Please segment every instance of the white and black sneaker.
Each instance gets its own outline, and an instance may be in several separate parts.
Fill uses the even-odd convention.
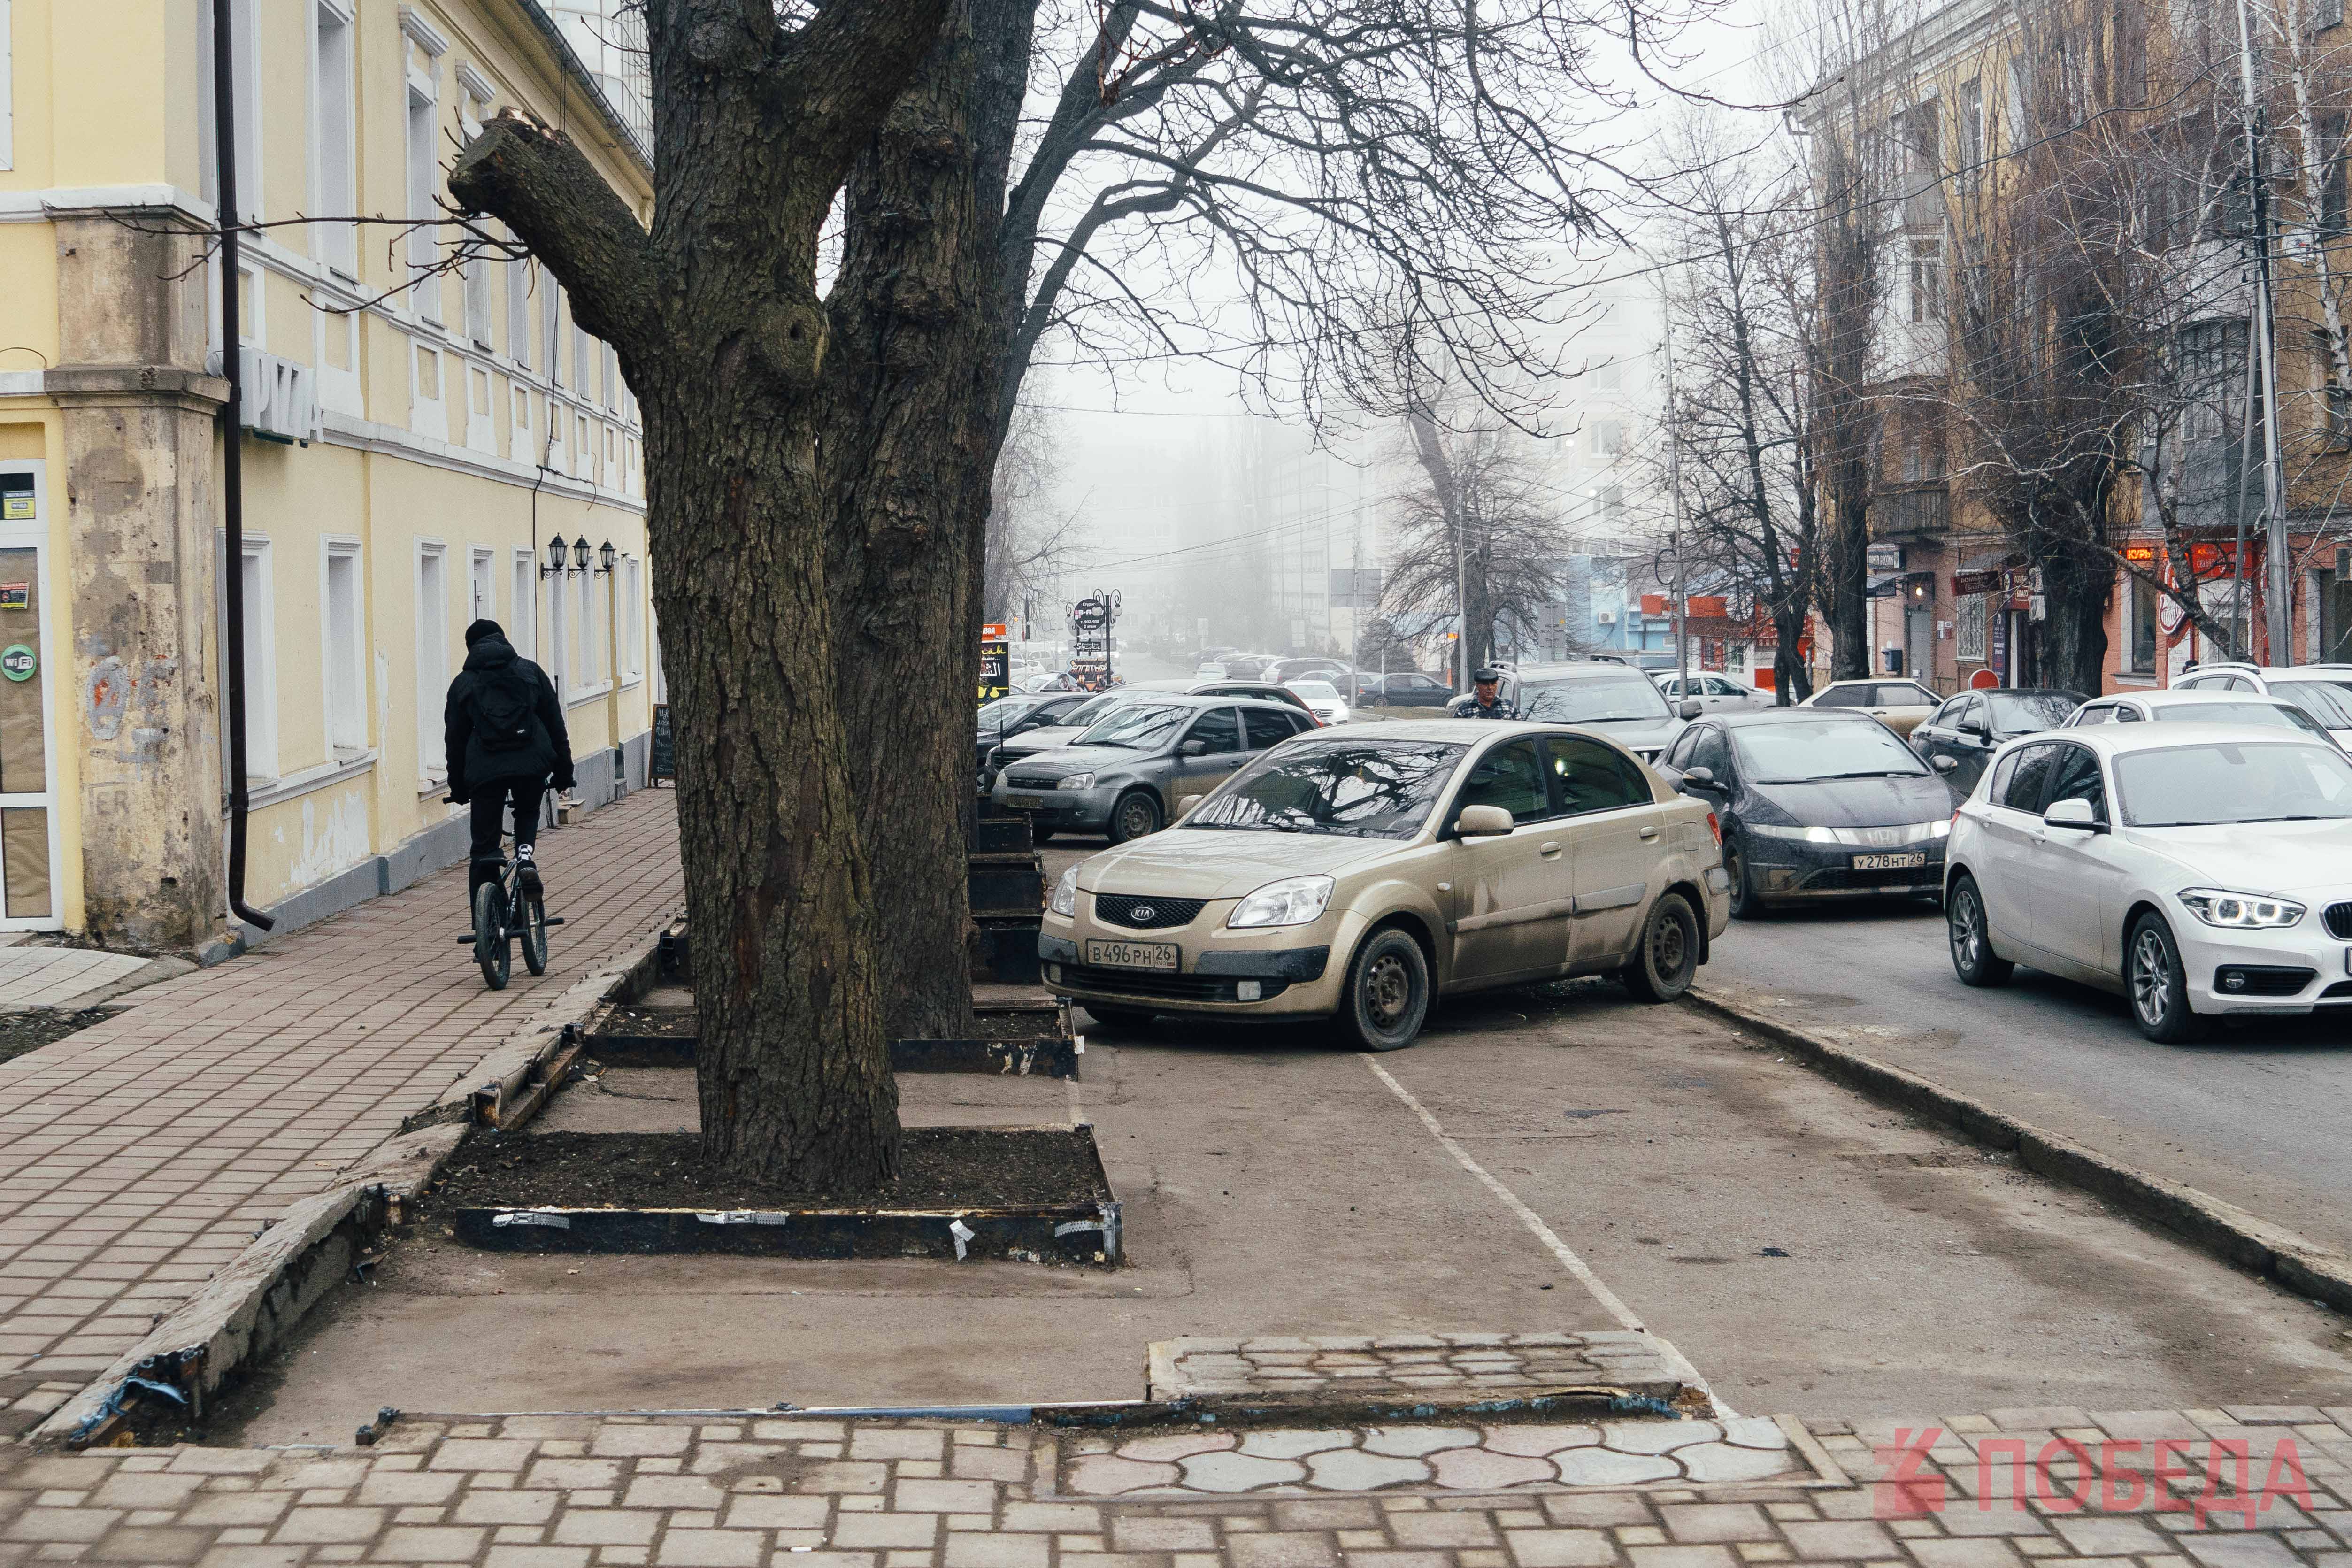
[[[531,846],[519,846],[517,851],[519,888],[524,896],[534,899],[541,897],[543,889]]]

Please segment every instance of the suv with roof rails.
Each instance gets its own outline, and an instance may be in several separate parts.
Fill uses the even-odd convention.
[[[2263,667],[2241,660],[2202,665],[2171,684],[2171,689],[2257,694],[2279,698],[2294,703],[2318,722],[2341,745],[2352,745],[2352,663],[2323,663],[2285,667]]]

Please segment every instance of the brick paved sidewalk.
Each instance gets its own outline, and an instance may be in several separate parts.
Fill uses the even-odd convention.
[[[0,1066],[0,1438],[22,1429],[110,1363],[297,1198],[315,1193],[412,1112],[430,1105],[498,1039],[589,971],[646,942],[681,901],[673,795],[649,790],[547,836],[541,847],[554,911],[568,921],[552,934],[550,972],[533,980],[518,962],[509,990],[490,993],[453,936],[467,925],[462,865],[221,965],[142,991],[123,1015]]]
[[[2349,1411],[2256,1410],[2094,1413],[2052,1409],[1795,1427],[1811,1457],[1801,1473],[1758,1483],[1576,1487],[1554,1480],[1353,1487],[1332,1474],[1307,1485],[1256,1481],[1228,1463],[1192,1498],[1073,1499],[1063,1485],[1087,1436],[1040,1426],[814,1418],[403,1417],[374,1448],[100,1450],[55,1458],[0,1447],[0,1564],[78,1561],[272,1568],[326,1563],[458,1563],[506,1568],[642,1564],[767,1568],[1744,1568],[1750,1563],[1863,1564],[1872,1568],[2344,1568],[2352,1531]],[[1391,1426],[1350,1435],[1260,1429],[1239,1436],[1239,1451],[1296,1455],[1329,1437],[1426,1452],[1453,1440],[1444,1427]],[[1619,1447],[1664,1447],[1706,1422],[1632,1422],[1602,1428]]]

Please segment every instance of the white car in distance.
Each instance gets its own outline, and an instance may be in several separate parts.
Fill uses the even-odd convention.
[[[1336,687],[1325,679],[1302,678],[1286,682],[1285,688],[1304,700],[1321,724],[1328,726],[1345,724],[1350,721],[1351,715],[1346,702]]]
[[[1665,671],[1654,678],[1671,706],[1685,696],[1699,702],[1704,711],[1743,710],[1774,706],[1773,696],[1714,672],[1693,672],[1687,678]]]
[[[2352,760],[2330,742],[2289,729],[2168,723],[2105,723],[2023,738],[2004,747],[1955,816],[1946,852],[1946,906],[1951,962],[1965,984],[2002,984],[2018,963],[2125,994],[2140,1032],[2166,1044],[2200,1038],[2217,1016],[2297,1016],[2352,1005]]]

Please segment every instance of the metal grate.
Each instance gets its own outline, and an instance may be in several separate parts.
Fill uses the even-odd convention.
[[[2277,966],[2234,965],[2222,968],[2217,973],[2214,989],[2221,995],[2277,997],[2298,995],[2316,976],[2316,972],[2309,968]],[[2231,986],[2225,983],[2231,976],[2242,976],[2241,984]]]
[[[1045,777],[1008,774],[1006,780],[1008,787],[1025,790],[1052,791],[1057,789],[1060,782],[1059,777]]]
[[[1094,895],[1094,910],[1100,919],[1132,929],[1167,929],[1191,924],[1205,905],[1204,900],[1099,893]]]
[[[2328,906],[2324,912],[2325,922],[2332,936],[2344,940],[2352,940],[2352,902],[2339,902]]]

